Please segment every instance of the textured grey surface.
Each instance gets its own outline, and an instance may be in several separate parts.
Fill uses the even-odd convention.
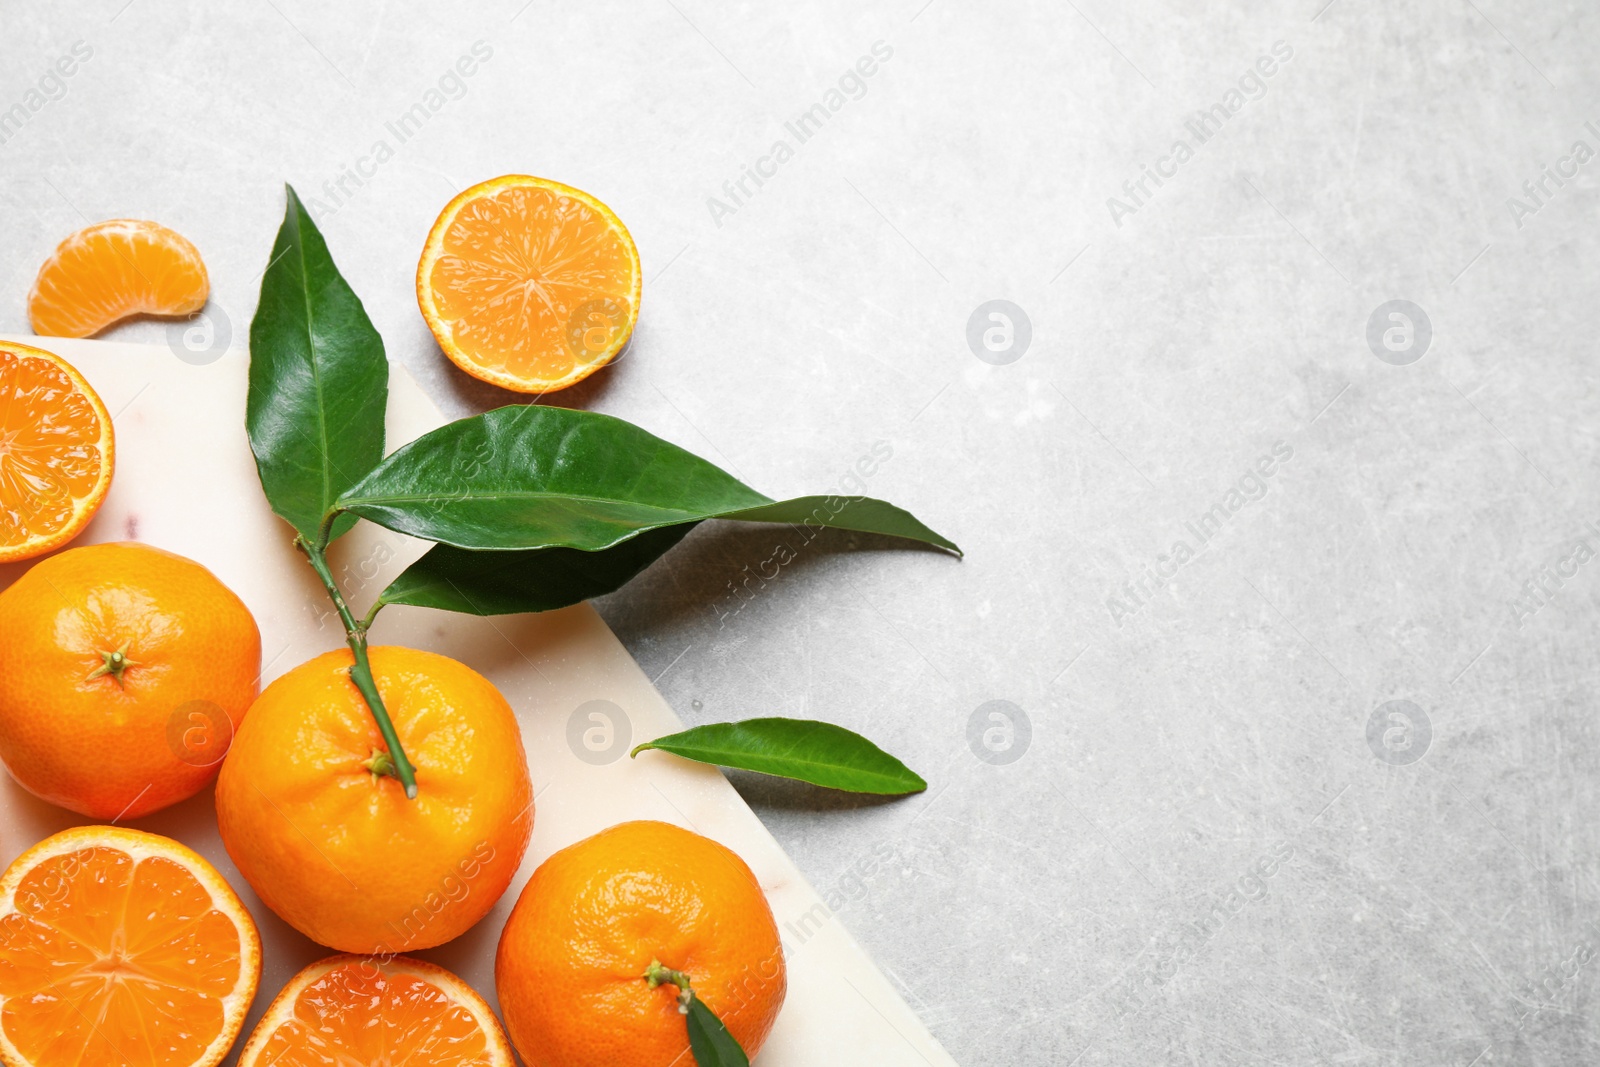
[[[58,239],[91,219],[153,216],[196,240],[215,278],[213,316],[242,337],[288,181],[321,202],[324,233],[391,350],[456,413],[508,400],[445,366],[411,297],[415,260],[433,215],[459,187],[507,171],[558,177],[613,204],[639,240],[646,272],[643,319],[626,359],[560,400],[626,416],[782,496],[834,486],[879,441],[892,449],[866,490],[907,506],[968,549],[966,560],[820,537],[763,583],[781,531],[706,527],[602,611],[680,713],[694,722],[769,713],[815,715],[867,732],[929,777],[928,794],[892,803],[851,801],[740,779],[744,794],[959,1061],[970,1064],[1581,1064],[1600,1060],[1600,736],[1595,715],[1600,394],[1595,371],[1597,162],[1565,163],[1577,141],[1600,150],[1593,6],[1504,0],[1151,2],[714,5],[701,0],[455,5],[248,0],[226,6],[115,0],[63,5],[8,2],[0,16],[0,106],[10,107],[81,39],[94,53],[0,148],[0,329],[22,329],[30,275]],[[968,349],[968,316],[991,298],[1024,308],[1033,336],[1020,360],[993,366]],[[1368,344],[1368,316],[1395,298],[1425,309],[1432,343],[1380,361]],[[387,129],[481,40],[494,52],[404,144]],[[785,129],[879,43],[893,52],[804,144]],[[793,155],[737,205],[722,191],[783,137]],[[1176,565],[1173,548],[1219,503],[1205,550]],[[1202,143],[1185,121],[1220,102],[1228,120]],[[1173,175],[1134,202],[1121,188],[1150,165]],[[394,155],[331,191],[383,139]],[[1026,731],[989,717],[999,699],[1022,711]],[[164,327],[138,322],[113,336],[158,340]],[[1547,165],[1577,174],[1527,195]],[[1272,476],[1251,474],[1281,441]]]

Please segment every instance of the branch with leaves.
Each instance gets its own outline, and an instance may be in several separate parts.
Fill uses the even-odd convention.
[[[619,589],[708,519],[832,528],[897,537],[960,554],[959,548],[900,507],[867,497],[813,496],[777,501],[750,488],[720,468],[626,421],[597,413],[532,404],[512,405],[445,425],[385,455],[384,423],[389,370],[383,343],[292,187],[251,326],[247,430],[264,491],[274,511],[295,529],[295,543],[320,579],[340,616],[354,660],[350,675],[369,707],[387,747],[368,764],[373,773],[396,777],[415,798],[415,771],[385,710],[367,660],[367,634],[386,605],[401,604],[483,615],[557,610]],[[822,722],[766,718],[700,727],[643,745],[704,762],[787,776],[831,788],[903,794],[926,788],[922,779],[863,737]],[[362,518],[435,545],[385,588],[359,619],[340,590],[327,563],[328,547]]]

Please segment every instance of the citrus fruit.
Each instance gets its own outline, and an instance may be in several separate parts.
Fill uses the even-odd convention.
[[[142,220],[118,219],[93,224],[65,238],[41,267],[29,297],[29,317],[35,334],[60,337],[87,337],[128,316],[141,313],[168,316],[190,315],[205,306],[209,291],[208,273],[195,246],[180,234],[158,223]]]
[[[396,647],[375,647],[368,653],[376,685],[416,775],[418,795],[409,801],[399,780],[380,771],[388,756],[372,714],[348,674],[354,658],[348,649],[330,652],[297,667],[270,684],[252,706],[224,762],[217,789],[218,824],[225,846],[244,877],[273,911],[312,940],[344,952],[390,954],[432,947],[456,937],[480,919],[505,891],[520,862],[533,826],[532,792],[517,721],[508,703],[488,680],[459,662],[437,654]]]
[[[76,369],[53,353],[21,344],[0,341],[0,563],[39,555],[69,541],[87,525],[107,495],[114,467],[113,423],[98,395]]]
[[[47,801],[97,819],[133,819],[193,795],[214,778],[236,727],[258,692],[261,653],[258,627],[245,604],[202,565],[172,553],[135,542],[75,547],[37,563],[0,595],[0,758],[19,784]]]
[[[752,1059],[771,1029],[786,993],[786,975],[782,948],[772,912],[753,873],[735,853],[708,838],[662,822],[638,821],[620,824],[555,853],[536,870],[520,896],[503,931],[496,960],[496,985],[500,1007],[514,1045],[528,1067],[602,1067],[622,1063],[662,1065],[691,1062],[685,1021],[678,1004],[678,988],[670,982],[652,988],[645,978],[654,965],[688,975],[693,995],[720,1018]]]
[[[624,224],[606,205],[585,192],[552,180],[511,174],[475,185],[452,199],[432,225],[418,268],[417,293],[421,312],[445,354],[470,375],[509,389],[536,394],[561,389],[580,381],[610,361],[629,339],[637,319],[642,277],[637,249]]]
[[[262,948],[253,920],[230,887],[204,858],[169,838],[119,827],[86,825],[54,835],[21,855],[0,878],[0,1059],[9,1067],[116,1065],[120,1067],[211,1067],[221,1061],[238,1035],[258,985]]]
[[[340,955],[310,965],[293,977],[272,1003],[247,1042],[238,1061],[239,1067],[339,1067],[345,1065],[427,1064],[431,1067],[513,1067],[512,1054],[501,1028],[485,1001],[456,975],[435,965],[403,957]]]

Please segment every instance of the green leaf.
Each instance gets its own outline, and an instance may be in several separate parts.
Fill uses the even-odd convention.
[[[958,555],[962,552],[956,544],[929,528],[909,512],[885,501],[864,497],[840,496],[807,496],[737,512],[720,514],[719,519],[825,527],[906,538],[938,546]]]
[[[757,718],[740,722],[707,724],[641,744],[630,752],[633,757],[643,750],[657,749],[696,761],[790,778],[829,788],[882,795],[898,795],[923,791],[928,784],[899,760],[865,738],[846,729],[824,722],[783,718]]]
[[[596,413],[536,405],[516,405],[451,423],[397,450],[339,499],[338,507],[400,532],[466,549],[515,550],[562,547],[593,551],[609,548],[643,532],[717,517],[823,526],[905,537],[959,552],[956,546],[896,506],[865,498],[810,497],[779,503],[753,490],[714,465],[623,420]]]
[[[686,1021],[691,1049],[698,1067],[749,1067],[749,1060],[737,1041],[721,1021],[696,995],[688,1003]]]
[[[287,206],[261,286],[259,303],[250,328],[250,359],[246,425],[262,485],[273,511],[289,522],[306,541],[315,544],[323,518],[341,494],[374,468],[383,457],[388,370],[383,344],[359,300],[338,272],[322,237],[292,188],[286,186]],[[340,515],[329,538],[340,536],[354,524],[355,515]]]
[[[490,615],[557,610],[617,590],[684,538],[696,522],[654,529],[612,547],[591,553],[569,548],[548,548],[517,551],[474,551],[439,543],[399,575],[381,595],[381,603],[422,606],[478,615]]]

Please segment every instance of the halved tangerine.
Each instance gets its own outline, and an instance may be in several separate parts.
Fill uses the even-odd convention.
[[[431,229],[417,270],[417,294],[421,312],[445,354],[470,375],[506,388],[529,393],[549,392],[575,384],[609,362],[628,341],[637,319],[642,276],[637,249],[624,224],[606,205],[585,192],[549,179],[509,174],[474,185],[447,204]]]
[[[513,1067],[511,1050],[497,1020],[483,998],[457,976],[437,966],[409,958],[342,955],[320,961],[302,970],[285,986],[256,1027],[239,1058],[238,1067],[332,1067],[416,1063],[439,1067]]]
[[[40,348],[0,341],[0,563],[34,557],[68,542],[86,526],[106,497],[114,467],[114,436],[111,418],[97,394],[77,370],[61,358]]]
[[[208,274],[196,246],[175,231],[152,221],[117,219],[94,224],[67,236],[41,268],[29,297],[29,318],[36,335],[85,338],[128,316],[141,313],[168,316],[186,316],[202,309],[209,296]]]
[[[0,1060],[10,1067],[117,1064],[126,1067],[213,1067],[225,1056],[242,1027],[258,984],[262,950],[254,921],[229,886],[206,860],[174,840],[135,830],[106,826],[72,828],[49,838],[22,854],[0,878]]]

